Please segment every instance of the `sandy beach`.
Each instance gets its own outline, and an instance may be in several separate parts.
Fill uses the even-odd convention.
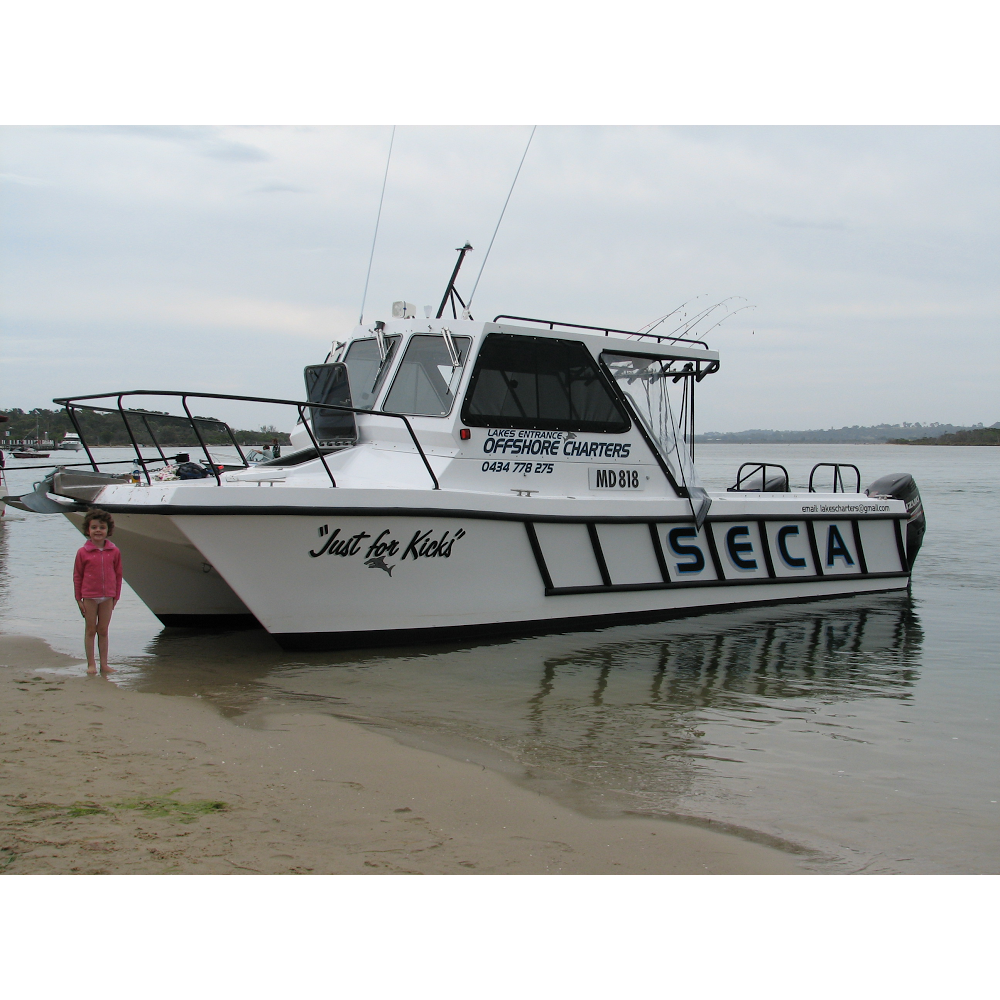
[[[52,873],[481,874],[671,874],[690,873],[774,874],[802,872],[800,857],[735,836],[684,824],[644,818],[593,819],[579,814],[488,769],[401,744],[384,734],[326,715],[298,711],[230,721],[197,699],[130,692],[105,679],[55,673],[79,662],[34,638],[0,635],[0,871],[9,874]]]

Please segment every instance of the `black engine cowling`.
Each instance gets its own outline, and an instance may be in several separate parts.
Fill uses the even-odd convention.
[[[918,487],[912,475],[904,473],[883,476],[871,484],[865,492],[870,497],[886,497],[901,500],[905,503],[908,516],[906,531],[906,549],[908,569],[912,569],[926,530],[926,519]]]
[[[772,473],[767,476],[766,481],[762,481],[762,475],[759,473],[740,483],[738,488],[734,486],[729,488],[728,492],[788,492],[788,483],[786,477],[780,473]]]

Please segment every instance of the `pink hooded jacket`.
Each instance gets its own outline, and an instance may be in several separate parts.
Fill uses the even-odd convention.
[[[98,548],[89,538],[84,546],[79,549],[76,556],[73,576],[76,599],[112,597],[116,600],[120,598],[122,583],[122,573],[120,551],[110,540],[105,541],[103,550]]]

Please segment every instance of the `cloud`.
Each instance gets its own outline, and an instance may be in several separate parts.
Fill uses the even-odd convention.
[[[116,289],[112,295],[105,289],[75,288],[67,294],[43,296],[32,294],[9,298],[5,317],[9,328],[25,323],[50,325],[73,322],[83,316],[93,325],[148,326],[152,320],[159,327],[170,326],[180,331],[241,330],[324,339],[353,325],[353,314],[344,308],[316,306],[250,296],[201,294],[195,291],[170,294],[161,289],[131,287]]]
[[[707,340],[722,353],[723,369],[698,392],[702,426],[729,429],[912,422],[992,423],[1000,409],[1000,299],[997,295],[1000,135],[996,129],[617,129],[540,127],[535,137],[475,297],[473,315],[488,318],[503,312],[634,329],[701,293],[696,305],[741,295],[756,306],[716,329]],[[8,404],[29,408],[51,399],[54,355],[75,379],[88,372],[86,344],[114,328],[116,383],[187,381],[198,358],[198,379],[222,378],[239,392],[286,395],[301,383],[301,364],[323,357],[325,343],[348,333],[358,314],[388,146],[389,129],[128,128],[100,130],[12,129],[3,133],[4,210],[0,225],[0,337],[36,339],[41,360],[27,364],[3,354]],[[474,245],[457,284],[469,293],[526,141],[527,129],[399,128],[395,137],[365,316],[384,319],[396,299],[437,306],[462,242]],[[274,363],[232,364],[249,350]]]
[[[0,173],[0,182],[33,187],[43,185],[48,182],[40,178],[22,176],[11,173]]]
[[[847,222],[836,220],[827,221],[783,216],[771,216],[767,219],[775,225],[793,228],[836,230],[845,230],[849,228]]]
[[[277,193],[312,193],[306,188],[296,185],[278,182],[270,182],[253,189],[250,193],[262,193],[266,194]]]
[[[221,128],[211,127],[118,126],[100,127],[69,127],[66,131],[86,132],[93,134],[115,135],[175,143],[199,155],[218,160],[252,163],[271,161],[272,155],[256,146],[226,138]]]
[[[269,161],[273,158],[264,151],[256,147],[243,143],[218,139],[216,140],[206,140],[196,145],[196,150],[205,156],[216,159],[237,162],[264,162]]]

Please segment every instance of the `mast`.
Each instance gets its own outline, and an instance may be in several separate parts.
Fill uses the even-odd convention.
[[[456,248],[459,256],[436,315],[436,318],[441,318],[446,306],[450,300],[454,318],[459,318],[455,299],[465,309],[465,303],[455,288],[455,282],[465,256],[473,247],[467,242],[462,248]],[[467,318],[472,319],[471,315]]]

